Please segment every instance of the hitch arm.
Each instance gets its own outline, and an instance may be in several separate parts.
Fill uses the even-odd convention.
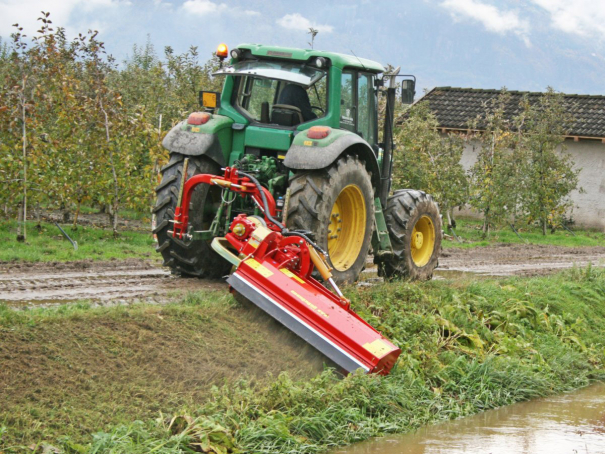
[[[226,168],[224,176],[220,176],[208,174],[201,174],[193,176],[186,181],[179,196],[180,204],[175,208],[174,224],[172,233],[173,237],[183,238],[187,231],[189,216],[190,203],[194,189],[200,184],[207,184],[213,186],[217,186],[238,193],[251,196],[258,206],[265,215],[265,220],[269,226],[272,224],[267,218],[267,214],[271,216],[276,216],[276,204],[271,194],[266,188],[261,187],[267,201],[269,212],[270,213],[264,213],[262,198],[259,191],[254,184],[249,181],[247,177],[239,177],[236,169]]]

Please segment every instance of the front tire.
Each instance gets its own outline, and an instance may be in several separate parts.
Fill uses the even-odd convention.
[[[434,270],[438,264],[438,260],[441,249],[442,233],[442,224],[438,206],[431,196],[422,191],[405,189],[397,191],[388,199],[385,214],[385,218],[394,254],[375,259],[379,270],[379,275],[388,280],[395,278],[407,278],[413,280],[428,280],[432,278]]]
[[[228,274],[231,265],[211,249],[209,241],[200,240],[192,241],[181,240],[172,236],[168,231],[173,229],[173,225],[170,221],[174,219],[174,213],[178,200],[185,156],[177,153],[173,153],[168,164],[161,169],[162,181],[156,189],[157,197],[157,203],[153,210],[156,215],[157,225],[153,232],[157,235],[158,245],[156,251],[161,253],[164,260],[163,265],[169,267],[176,274],[206,278],[218,278]],[[196,187],[193,192],[190,205],[189,222],[194,230],[205,230],[209,228],[221,199],[221,192],[219,188],[203,184]],[[189,157],[187,178],[200,174],[220,174],[220,166],[205,156]]]
[[[330,265],[334,268],[332,272],[336,283],[350,283],[356,280],[364,267],[371,243],[371,238],[374,226],[374,201],[370,175],[361,161],[355,156],[347,155],[325,169],[297,174],[291,181],[287,223],[288,228],[308,230],[314,233],[318,245],[328,252]]]

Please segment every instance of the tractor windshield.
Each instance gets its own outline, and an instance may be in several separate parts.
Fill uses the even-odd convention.
[[[325,116],[327,108],[327,72],[307,66],[303,63],[264,61],[244,61],[222,69],[213,74],[235,76],[236,82],[233,102],[238,109],[251,120],[265,124],[290,127]]]
[[[325,75],[325,71],[307,66],[301,63],[257,61],[243,61],[230,66],[225,67],[215,72],[213,75],[248,75],[260,78],[279,80],[291,82],[295,84],[307,87],[311,86]]]

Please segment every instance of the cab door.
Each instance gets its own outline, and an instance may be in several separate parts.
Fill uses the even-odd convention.
[[[341,79],[341,92],[340,127],[353,132],[364,138],[375,150],[377,145],[377,91],[374,84],[375,78],[374,74],[352,69],[343,71]]]

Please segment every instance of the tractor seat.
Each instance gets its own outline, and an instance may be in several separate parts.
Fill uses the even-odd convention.
[[[271,123],[283,126],[295,126],[303,122],[303,117],[301,109],[297,107],[291,105],[281,104],[275,104],[272,109],[271,116]]]

